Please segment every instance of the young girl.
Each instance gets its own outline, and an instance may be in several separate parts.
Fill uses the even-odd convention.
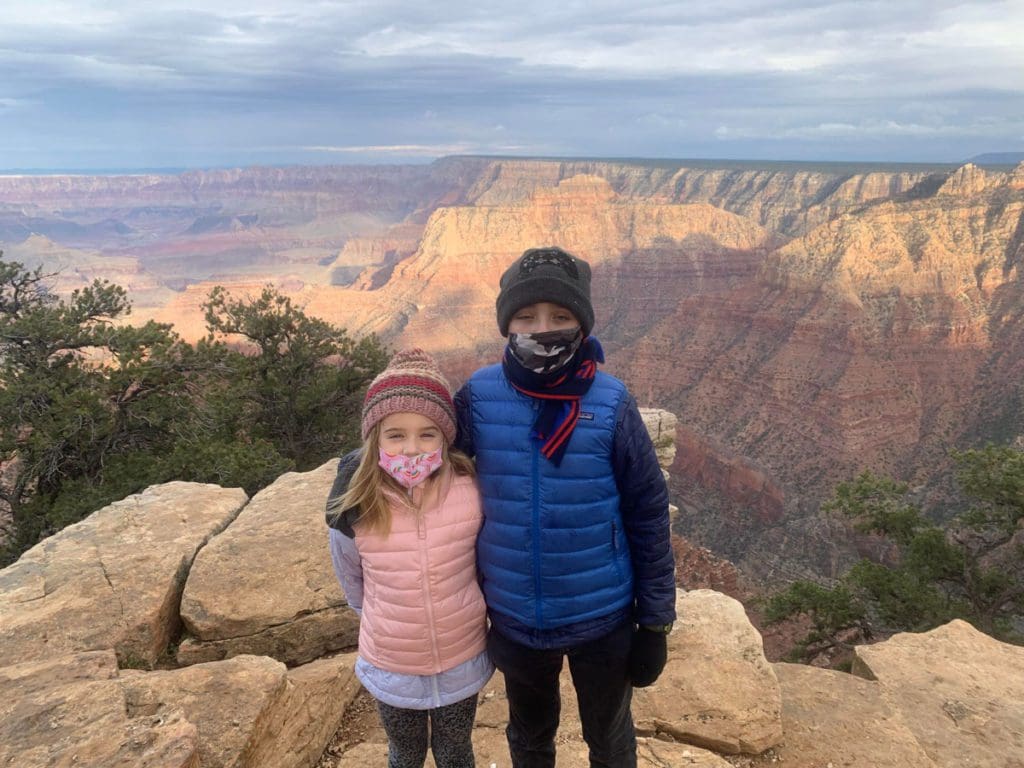
[[[486,611],[475,568],[475,543],[483,517],[470,459],[450,447],[455,438],[455,414],[449,387],[431,358],[419,348],[398,353],[369,387],[362,413],[363,448],[344,457],[327,503],[332,561],[350,606],[360,614],[359,652],[355,672],[367,690],[377,699],[380,717],[389,741],[389,768],[422,768],[429,743],[437,768],[467,768],[475,764],[471,738],[479,691],[494,672],[486,652]]]
[[[499,331],[509,340],[501,363],[477,370],[456,396],[460,448],[475,458],[486,518],[478,541],[478,562],[492,623],[487,643],[492,660],[504,674],[509,710],[508,740],[514,768],[547,768],[556,765],[555,738],[561,711],[559,673],[567,656],[592,766],[636,766],[635,729],[630,710],[632,687],[654,684],[667,662],[667,635],[675,618],[674,562],[671,548],[667,490],[653,447],[634,400],[622,382],[596,369],[604,361],[602,349],[591,333],[595,318],[590,296],[590,264],[556,247],[529,249],[502,276],[496,306]]]

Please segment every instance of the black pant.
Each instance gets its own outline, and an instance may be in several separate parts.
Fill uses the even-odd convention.
[[[590,768],[634,768],[636,764],[636,738],[630,709],[632,689],[628,676],[628,658],[632,633],[632,626],[628,622],[609,634],[583,645],[549,650],[536,650],[516,643],[492,629],[488,636],[488,650],[494,664],[504,675],[509,708],[509,721],[507,732],[513,768],[552,768],[555,764],[555,739],[560,717],[559,677],[564,657],[568,656],[570,672],[577,695],[584,739],[589,746]]]
[[[429,710],[416,710],[396,707],[377,701],[381,721],[389,741],[388,768],[423,768],[427,754],[428,740],[437,768],[474,768],[475,760],[471,738],[477,706],[477,694],[453,704]]]

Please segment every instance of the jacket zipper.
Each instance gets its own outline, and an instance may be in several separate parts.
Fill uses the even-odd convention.
[[[618,545],[618,524],[613,520],[611,525],[612,539],[613,561],[620,581],[624,581],[625,577],[623,571],[622,565],[620,561],[620,551]]]
[[[441,666],[437,638],[437,630],[430,591],[429,578],[428,548],[424,516],[421,512],[417,517],[417,536],[420,552],[420,563],[424,605],[427,615],[431,648],[435,671],[440,671]]]
[[[540,442],[533,440],[532,465],[533,490],[532,494],[533,504],[533,533],[532,537],[533,547],[532,557],[534,574],[535,604],[535,613],[536,625],[538,629],[544,629],[545,625],[543,617],[542,602],[541,555],[540,533],[539,472]]]

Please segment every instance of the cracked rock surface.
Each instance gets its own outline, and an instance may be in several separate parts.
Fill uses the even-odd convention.
[[[925,633],[900,633],[883,642],[855,648],[854,673],[877,681],[887,702],[901,712],[908,728],[937,766],[952,768],[968,765],[974,768],[1024,768],[1024,648],[1000,642],[980,632],[964,621],[956,620]]]
[[[190,572],[181,603],[181,616],[189,635],[179,648],[178,663],[187,664],[220,659],[241,653],[265,654],[291,665],[306,663],[327,653],[357,645],[359,619],[348,607],[331,565],[324,515],[326,499],[336,471],[337,460],[332,460],[310,472],[284,474],[270,486],[255,495],[231,526],[200,552]]]
[[[179,631],[178,604],[190,564],[206,542],[233,520],[248,499],[242,489],[224,489],[214,485],[174,482],[153,487],[110,505],[39,543],[0,574],[0,666],[81,651],[114,647],[121,665],[152,665]]]

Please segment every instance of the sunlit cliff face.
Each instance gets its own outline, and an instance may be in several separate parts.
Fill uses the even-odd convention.
[[[677,494],[706,493],[695,510],[723,509],[713,530],[701,519],[707,541],[747,552],[759,546],[822,551],[807,534],[777,527],[812,512],[835,483],[867,467],[921,481],[944,470],[950,446],[1024,433],[1018,404],[1024,379],[1024,306],[1020,276],[1024,167],[1002,173],[980,169],[856,173],[798,166],[791,170],[693,169],[625,163],[458,160],[414,170],[367,171],[279,169],[271,177],[255,170],[144,185],[92,179],[18,192],[4,179],[3,199],[39,198],[32,211],[35,239],[11,234],[28,221],[21,213],[0,216],[9,257],[63,264],[58,289],[69,290],[105,273],[129,286],[136,303],[131,323],[151,317],[172,323],[188,339],[204,335],[201,305],[212,285],[254,296],[267,281],[298,300],[307,312],[361,334],[374,332],[393,345],[421,345],[438,356],[455,383],[502,352],[494,305],[500,274],[528,247],[556,244],[592,263],[595,331],[609,355],[604,369],[626,380],[640,403],[673,410],[689,437],[673,474]]]

